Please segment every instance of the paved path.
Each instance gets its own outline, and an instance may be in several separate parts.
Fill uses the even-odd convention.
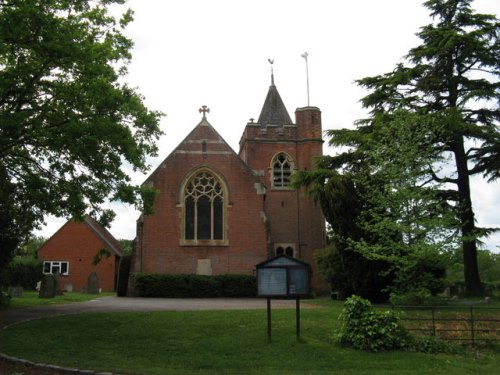
[[[84,302],[59,305],[53,305],[31,308],[0,310],[0,327],[5,327],[20,322],[36,319],[61,315],[76,314],[94,312],[129,312],[152,311],[184,311],[207,310],[229,310],[262,309],[266,309],[266,299],[248,298],[225,298],[203,299],[159,298],[105,297]],[[272,300],[272,308],[295,308],[295,300]],[[308,308],[307,303],[301,303],[301,308]]]

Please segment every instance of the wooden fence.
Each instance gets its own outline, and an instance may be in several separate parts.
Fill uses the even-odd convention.
[[[404,326],[409,330],[421,335],[435,336],[441,339],[465,342],[470,342],[473,346],[479,341],[500,341],[500,308],[496,308],[476,305],[468,306],[392,306],[392,310],[402,311],[401,320]]]

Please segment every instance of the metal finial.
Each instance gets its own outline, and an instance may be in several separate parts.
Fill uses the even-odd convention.
[[[268,57],[268,61],[271,65],[271,85],[274,86],[274,79],[273,68],[274,60],[269,58]]]
[[[305,59],[306,63],[306,68],[307,86],[307,103],[308,107],[310,105],[309,92],[309,83],[308,66],[308,52],[304,52],[306,53],[301,54],[301,58],[302,57]]]
[[[199,110],[200,113],[203,113],[203,119],[206,119],[206,114],[210,112],[210,110],[206,105],[202,105],[202,106]]]

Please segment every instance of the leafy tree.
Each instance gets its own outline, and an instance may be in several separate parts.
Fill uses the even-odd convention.
[[[482,280],[482,281],[492,283],[500,283],[500,254],[492,252],[488,250],[478,250],[478,265]],[[462,249],[459,249],[448,253],[447,262],[447,278],[449,283],[464,283],[463,264],[460,260],[463,258]]]
[[[331,168],[331,164],[337,159],[326,155],[319,162],[317,169],[307,172],[297,172],[294,176],[294,185],[299,186],[308,186],[310,195],[320,204],[330,228],[329,246],[318,253],[316,259],[319,271],[330,284],[334,291],[339,293],[339,297],[343,299],[355,294],[376,302],[386,301],[389,295],[387,289],[393,282],[394,274],[392,265],[384,259],[371,258],[360,252],[356,251],[355,243],[364,238],[369,243],[375,243],[378,237],[376,234],[372,235],[359,225],[359,220],[361,213],[368,209],[367,202],[362,199],[363,193],[362,186],[356,183],[352,175],[348,173],[342,174]]]
[[[38,259],[38,250],[47,240],[47,238],[40,236],[31,236],[25,240],[16,250],[14,254],[16,256],[24,258]]]
[[[123,252],[123,255],[131,255],[133,250],[133,240],[123,239],[118,239],[118,243],[119,242]]]
[[[493,15],[475,14],[471,9],[471,0],[428,0],[423,4],[430,9],[433,22],[420,30],[421,45],[410,50],[404,63],[399,63],[391,73],[362,79],[357,82],[371,92],[362,99],[362,105],[370,110],[370,118],[358,122],[355,130],[329,131],[332,145],[347,147],[345,151],[330,160],[330,169],[351,173],[364,190],[363,199],[368,202],[369,210],[364,212],[359,224],[364,230],[381,235],[377,242],[360,240],[356,244],[358,249],[391,259],[404,254],[407,249],[424,253],[443,246],[453,233],[457,236],[463,250],[464,277],[468,294],[482,294],[483,290],[478,271],[477,258],[477,242],[479,237],[490,234],[494,229],[476,227],[470,188],[470,176],[480,175],[492,182],[500,176],[499,89],[500,42],[498,44],[499,22]],[[406,165],[409,173],[403,173]]]
[[[146,210],[150,207],[154,194],[153,190],[132,185],[129,177],[123,167],[143,171],[147,170],[146,157],[157,152],[155,142],[161,134],[159,127],[161,113],[147,109],[136,90],[123,82],[127,64],[131,58],[132,41],[123,35],[122,31],[132,19],[132,11],[126,11],[119,20],[107,13],[107,6],[114,4],[123,4],[125,0],[0,0],[0,257],[0,270],[9,261],[15,248],[30,231],[41,224],[46,214],[81,218],[86,212],[94,215],[106,226],[113,217],[113,213],[100,205],[108,200],[118,200],[139,205]]]
[[[427,288],[435,295],[443,285],[444,270],[436,248],[449,243],[449,236],[437,235],[437,228],[442,228],[446,216],[436,204],[437,198],[427,182],[422,180],[429,161],[419,144],[418,137],[423,137],[424,132],[413,132],[413,118],[407,112],[375,121],[369,131],[336,130],[330,141],[332,145],[357,145],[351,151],[335,156],[323,157],[316,170],[309,172],[299,172],[294,181],[299,185],[307,185],[311,194],[319,201],[326,218],[331,225],[333,234],[330,247],[318,255],[319,270],[331,281],[333,287],[345,297],[354,293],[374,301],[386,300],[389,292],[406,293],[414,289]],[[386,143],[390,135],[391,143]]]

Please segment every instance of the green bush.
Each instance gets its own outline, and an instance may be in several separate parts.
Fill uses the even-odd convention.
[[[410,344],[409,349],[419,352],[427,353],[431,354],[438,353],[442,353],[455,354],[461,352],[460,347],[435,337],[431,336],[432,337],[417,337],[413,338],[411,345]]]
[[[402,326],[398,315],[392,311],[374,311],[370,302],[358,296],[352,296],[345,302],[343,311],[341,317],[344,322],[340,337],[341,345],[350,346],[356,349],[376,352],[380,351],[398,349],[407,347],[410,341],[410,335]]]
[[[431,305],[436,304],[442,304],[442,301],[440,302],[439,298],[432,295],[428,289],[421,288],[402,294],[391,293],[390,300],[391,304],[395,305],[404,306],[402,305],[411,306]]]
[[[218,275],[212,276],[184,274],[148,274],[136,273],[134,277],[135,291],[138,296],[145,297],[196,298],[231,297],[254,297],[256,294],[256,280],[255,276],[245,275]]]
[[[42,276],[42,262],[39,260],[31,258],[15,258],[8,266],[5,275],[5,285],[10,286],[20,286],[28,290],[34,290],[38,281],[40,281]]]
[[[7,308],[10,304],[11,300],[11,296],[7,293],[1,290],[0,291],[0,309]]]

